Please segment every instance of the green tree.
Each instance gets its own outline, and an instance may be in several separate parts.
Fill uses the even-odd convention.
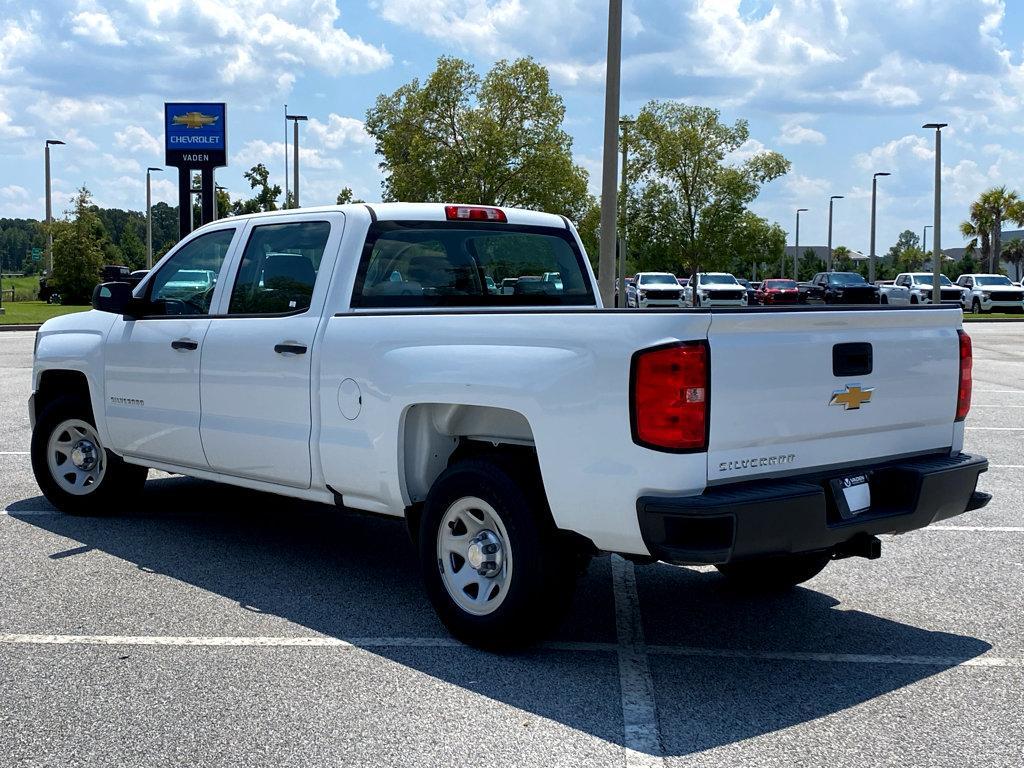
[[[1012,238],[1003,249],[1002,257],[1014,266],[1015,270],[1015,279],[1020,282],[1022,273],[1022,264],[1024,264],[1024,243],[1018,238]]]
[[[83,186],[73,199],[70,218],[53,222],[53,271],[49,284],[61,295],[64,302],[70,304],[85,304],[90,300],[94,287],[98,283],[104,261],[103,244],[105,233],[102,222],[91,206],[91,193]]]
[[[989,256],[989,272],[996,272],[998,265],[993,264],[995,258],[1002,256],[1001,239],[1002,223],[1007,219],[1020,221],[1024,220],[1024,211],[1017,192],[1001,186],[992,188],[982,193],[977,202],[988,214],[991,231],[991,252]]]
[[[786,233],[778,223],[772,223],[748,210],[743,212],[728,242],[728,251],[732,256],[732,262],[727,265],[729,271],[739,276],[746,276],[762,278],[776,275],[782,267],[785,250]]]
[[[146,259],[145,246],[133,226],[128,226],[123,231],[119,246],[123,262],[127,266],[132,270],[144,269]]]
[[[631,156],[627,173],[636,191],[629,194],[629,218],[635,243],[641,243],[639,262],[695,271],[724,266],[731,260],[727,247],[749,204],[756,198],[762,185],[788,172],[791,163],[778,152],[761,152],[739,162],[729,159],[749,138],[748,122],[740,119],[730,126],[722,122],[718,110],[668,101],[651,101],[640,111],[631,134]]]
[[[846,245],[841,245],[833,248],[833,270],[836,271],[846,272],[855,271],[854,264],[851,258],[852,252]]]
[[[338,193],[336,200],[336,205],[342,205],[352,203],[365,203],[365,200],[354,198],[353,192],[350,187],[346,186]]]
[[[959,229],[963,237],[968,240],[965,250],[965,255],[980,251],[981,264],[988,264],[991,260],[991,237],[993,222],[990,211],[977,201],[971,205],[969,212],[969,219],[960,223]]]
[[[560,213],[576,220],[585,212],[590,200],[587,172],[573,162],[570,136],[562,128],[565,110],[562,98],[551,90],[548,71],[533,59],[499,60],[482,79],[466,60],[441,56],[434,71],[422,85],[416,79],[388,95],[381,95],[367,114],[366,129],[375,141],[385,178],[382,184],[384,200],[455,202],[526,207]]]
[[[899,259],[902,253],[911,248],[920,250],[920,238],[916,233],[908,229],[900,233],[896,242],[888,251],[887,258],[895,262]]]
[[[249,183],[251,188],[257,192],[252,199],[234,201],[231,212],[236,215],[277,210],[277,201],[281,194],[281,185],[269,185],[269,172],[264,164],[259,163],[243,174],[245,178]]]
[[[799,263],[798,278],[801,281],[808,281],[817,273],[823,271],[825,266],[822,261],[817,255],[814,249],[808,247],[803,253]]]

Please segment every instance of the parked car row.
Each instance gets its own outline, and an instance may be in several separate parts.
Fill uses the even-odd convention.
[[[858,272],[818,272],[810,281],[800,282],[788,279],[774,278],[754,283],[727,273],[701,273],[685,278],[678,278],[670,273],[644,272],[626,280],[625,306],[630,308],[671,307],[687,308],[705,307],[775,306],[789,304],[838,304],[927,305],[932,303],[932,273],[901,273],[895,280],[870,283]],[[1024,289],[1005,276],[992,274],[964,274],[954,283],[946,276],[941,276],[941,304],[958,305],[966,312],[1024,312]]]

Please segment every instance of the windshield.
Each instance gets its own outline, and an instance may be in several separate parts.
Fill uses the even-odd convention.
[[[913,277],[915,282],[925,284],[932,285],[933,274],[914,274]],[[940,275],[940,285],[945,286],[951,286],[953,285],[949,278],[944,275]]]
[[[677,278],[670,274],[651,274],[647,275],[641,275],[639,281],[640,285],[661,285],[678,286]]]
[[[1013,283],[1005,276],[980,276],[974,279],[975,284],[981,286],[1013,286]]]
[[[795,281],[791,280],[768,280],[763,284],[762,288],[767,289],[796,289],[797,285]]]
[[[860,285],[866,283],[865,279],[858,273],[834,273],[829,276],[829,282],[833,284],[844,285]]]
[[[728,285],[738,285],[737,280],[732,275],[726,274],[705,274],[700,277],[700,282],[703,284]]]

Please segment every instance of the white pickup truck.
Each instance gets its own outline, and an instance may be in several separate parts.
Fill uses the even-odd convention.
[[[96,287],[94,310],[49,320],[37,333],[31,402],[33,469],[46,498],[68,513],[102,513],[127,503],[152,468],[404,519],[418,549],[428,597],[453,634],[471,643],[498,647],[531,641],[550,629],[571,595],[577,573],[592,555],[615,552],[640,562],[716,565],[727,578],[758,589],[785,588],[809,579],[834,558],[879,556],[878,534],[906,532],[984,505],[990,497],[975,488],[986,459],[961,453],[971,390],[971,346],[957,308],[759,308],[628,311],[603,310],[578,233],[564,217],[521,210],[425,204],[379,204],[315,208],[228,218],[203,227],[174,247],[136,288],[117,282]],[[498,288],[506,278],[558,272],[560,282],[508,295]],[[213,286],[190,289],[181,274],[210,270]]]

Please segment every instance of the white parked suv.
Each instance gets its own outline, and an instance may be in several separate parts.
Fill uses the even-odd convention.
[[[962,305],[964,310],[976,313],[1000,311],[1024,312],[1024,289],[1020,288],[1004,275],[990,274],[963,274],[956,283],[964,289]]]
[[[784,589],[811,578],[835,558],[879,556],[879,534],[907,532],[982,506],[990,499],[975,486],[988,461],[962,452],[971,390],[971,345],[957,308],[888,313],[882,308],[797,308],[754,322],[746,310],[619,312],[603,310],[579,235],[564,217],[526,210],[459,205],[393,203],[306,208],[226,218],[202,227],[176,245],[137,287],[109,282],[96,288],[92,310],[51,319],[37,332],[29,407],[33,472],[46,498],[68,513],[104,513],[130,504],[152,468],[403,520],[414,542],[427,595],[449,630],[465,641],[492,648],[524,643],[545,634],[565,611],[578,575],[593,554],[620,553],[635,560],[714,565],[739,586]],[[508,294],[497,288],[506,278],[532,275],[531,288]],[[216,279],[184,290],[196,270],[208,270]],[[402,546],[383,539],[381,550]]]
[[[660,307],[684,307],[683,290],[674,274],[668,273],[642,272],[637,274],[633,285],[627,287],[627,306],[637,308]]]
[[[691,277],[685,289],[686,307],[742,307],[748,304],[746,288],[731,274],[727,273],[698,273]]]
[[[904,273],[897,276],[894,282],[894,286],[902,286],[908,289],[910,294],[909,300],[911,305],[932,304],[933,284],[933,273]],[[961,305],[963,298],[963,290],[950,281],[945,275],[941,275],[940,289],[941,303],[945,305]]]

